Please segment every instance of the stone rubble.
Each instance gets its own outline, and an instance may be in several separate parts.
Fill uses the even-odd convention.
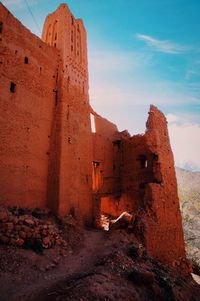
[[[31,211],[25,214],[23,214],[25,211],[20,212],[20,209],[7,208],[2,206],[0,208],[0,243],[11,245],[19,247],[33,248],[35,245],[35,248],[41,248],[45,249],[50,248],[57,244],[57,245],[61,245],[66,246],[66,240],[62,239],[61,232],[62,232],[54,222],[50,220],[42,219],[35,217],[31,215]]]

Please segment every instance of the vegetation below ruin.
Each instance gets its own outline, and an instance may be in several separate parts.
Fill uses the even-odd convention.
[[[180,202],[180,206],[183,219],[183,226],[186,245],[186,249],[188,257],[194,261],[200,266],[200,214],[199,216],[200,208],[200,172],[194,172],[183,170],[185,169],[176,168],[176,172],[178,185],[178,189]]]

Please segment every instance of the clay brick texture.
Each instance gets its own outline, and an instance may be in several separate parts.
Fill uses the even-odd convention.
[[[18,21],[4,6],[0,3],[0,204],[7,206],[20,206],[30,208],[48,208],[62,217],[70,212],[76,212],[85,223],[92,224],[102,212],[116,217],[124,211],[131,213],[135,216],[135,229],[150,255],[164,262],[171,263],[185,259],[184,245],[173,157],[168,136],[166,118],[156,107],[151,106],[145,134],[131,137],[127,131],[119,132],[116,126],[93,111],[89,103],[86,32],[82,20],[74,18],[67,6],[62,4],[52,13],[47,16],[44,25],[41,39],[35,36]],[[91,119],[95,125],[93,130],[91,126]]]

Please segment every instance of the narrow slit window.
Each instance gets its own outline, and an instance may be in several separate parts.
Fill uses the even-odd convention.
[[[93,161],[92,164],[93,167],[92,172],[92,187],[94,192],[97,192],[100,188],[100,180],[101,182],[100,175],[100,163],[95,161]]]
[[[2,34],[3,28],[3,23],[4,22],[0,21],[0,34]]]
[[[94,115],[91,113],[90,113],[91,127],[92,133],[96,133],[96,130],[95,119]]]
[[[10,82],[10,92],[13,93],[15,92],[16,84],[14,82]]]
[[[28,57],[24,57],[24,63],[27,64],[28,64]]]

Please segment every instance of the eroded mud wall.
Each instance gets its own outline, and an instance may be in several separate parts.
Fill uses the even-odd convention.
[[[57,50],[44,43],[23,26],[20,22],[11,15],[9,11],[0,4],[0,14],[1,26],[0,39],[0,107],[0,202],[7,205],[18,205],[26,207],[44,207],[46,204],[46,196],[49,154],[51,127],[55,106],[55,94],[54,92],[58,61],[57,56]]]
[[[87,55],[86,34],[83,22],[79,19],[75,19],[65,4],[61,4],[56,11],[48,15],[43,28],[42,39],[53,47],[59,49],[61,61],[60,59],[57,95],[58,99],[58,118],[57,126],[59,129],[59,148],[60,150],[58,158],[59,162],[59,191],[57,211],[61,216],[68,212],[74,212],[83,216],[84,220],[91,222],[93,214],[92,201],[92,193],[91,189],[92,185],[92,140],[90,120],[90,110],[88,92],[88,74]],[[54,160],[52,157],[50,168],[54,166]],[[50,201],[52,196],[49,196]]]
[[[179,202],[177,192],[177,185],[174,166],[173,154],[171,148],[168,134],[166,118],[156,107],[151,106],[147,123],[146,138],[146,146],[149,152],[153,154],[153,166],[152,164],[153,177],[151,181],[145,185],[144,198],[139,212],[141,229],[143,240],[148,252],[152,257],[157,258],[163,262],[180,264],[182,260],[185,260],[184,242]]]

